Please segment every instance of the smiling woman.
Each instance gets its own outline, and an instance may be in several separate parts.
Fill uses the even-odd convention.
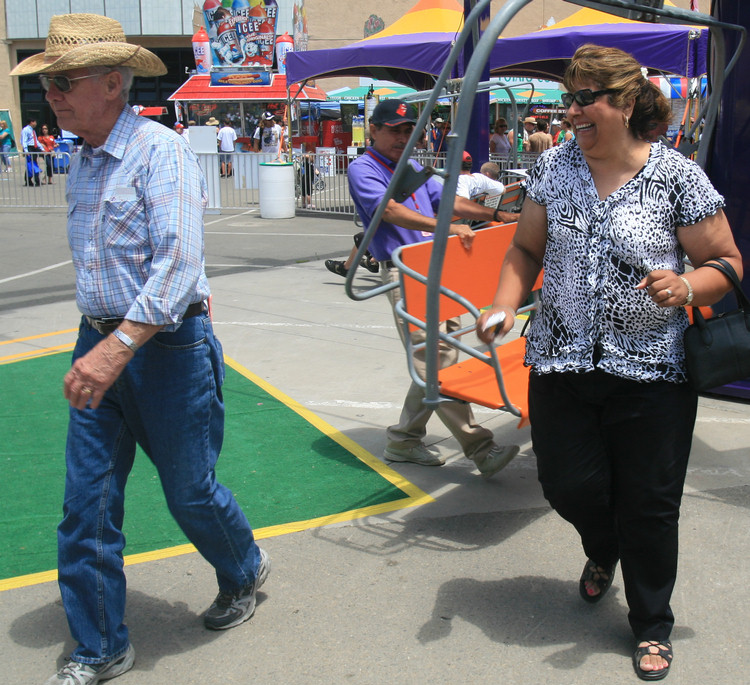
[[[632,663],[639,678],[652,681],[667,676],[673,656],[669,639],[674,619],[669,603],[676,576],[679,510],[698,398],[687,382],[682,338],[688,323],[684,304],[710,305],[732,287],[720,273],[699,267],[685,276],[684,256],[697,267],[720,256],[741,270],[741,259],[722,209],[724,201],[698,166],[660,142],[649,142],[655,128],[669,120],[669,106],[660,91],[643,76],[640,66],[627,52],[589,45],[578,48],[565,75],[567,116],[577,137],[543,153],[529,175],[526,200],[511,247],[507,253],[493,307],[478,319],[478,331],[493,313],[517,309],[525,300],[542,266],[544,270],[541,304],[528,330],[526,362],[532,369],[529,386],[529,413],[540,481],[546,498],[562,517],[576,526],[587,560],[578,586],[582,598],[590,604],[601,600],[611,586],[617,564],[621,560],[631,627],[637,644]]]

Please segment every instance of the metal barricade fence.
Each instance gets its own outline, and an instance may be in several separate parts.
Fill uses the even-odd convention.
[[[9,155],[9,167],[0,170],[0,206],[7,208],[63,208],[67,206],[65,194],[65,183],[71,156],[69,152],[58,152],[42,153],[24,153]]]
[[[66,208],[65,187],[66,176],[72,153],[55,151],[51,153],[16,154],[10,157],[10,167],[6,173],[0,168],[0,206],[8,208]],[[197,155],[207,181],[209,198],[207,210],[212,213],[220,213],[222,209],[233,210],[250,210],[259,208],[259,180],[261,163],[276,161],[273,154],[236,152],[229,155],[231,169],[226,165],[222,175],[220,154],[211,152]],[[348,187],[348,165],[357,156],[346,154],[309,153],[318,172],[312,184],[309,203],[302,191],[307,189],[299,158],[295,158],[295,188],[296,208],[308,212],[355,216],[355,209]],[[518,154],[516,165],[501,155],[490,155],[490,160],[496,162],[504,173],[514,169],[531,169],[538,155],[531,153]],[[445,153],[436,154],[425,150],[416,150],[414,158],[422,164],[441,168],[445,161]],[[38,169],[39,187],[34,185],[35,178],[32,173],[32,185],[28,185],[28,167],[33,156]]]

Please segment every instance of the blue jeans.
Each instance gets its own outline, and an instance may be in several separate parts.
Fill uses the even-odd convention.
[[[71,657],[78,662],[97,664],[116,658],[127,650],[129,642],[124,620],[126,584],[122,561],[125,538],[122,532],[125,487],[138,443],[153,462],[159,474],[169,510],[189,540],[215,569],[220,589],[234,592],[253,581],[261,558],[249,523],[230,491],[216,481],[214,469],[223,442],[224,408],[221,387],[224,375],[222,350],[206,314],[186,319],[175,333],[158,333],[137,352],[96,410],[71,408],[66,453],[67,469],[62,523],[58,527],[59,585],[71,632],[78,645]],[[82,320],[73,360],[85,355],[104,337]]]

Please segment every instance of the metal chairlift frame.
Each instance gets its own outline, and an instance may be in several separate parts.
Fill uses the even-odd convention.
[[[450,139],[445,169],[438,170],[427,167],[418,171],[411,166],[409,159],[438,99],[455,88],[455,80],[449,78],[469,38],[478,34],[480,18],[492,0],[478,0],[473,6],[440,74],[394,171],[392,179],[358,250],[354,265],[358,264],[369,246],[376,227],[380,225],[386,206],[391,200],[402,201],[434,173],[444,177],[443,191],[439,207],[427,280],[427,304],[425,354],[425,404],[433,408],[446,399],[440,396],[438,381],[439,303],[445,249],[453,216],[453,201],[469,126],[475,93],[488,82],[480,83],[481,75],[497,39],[516,14],[533,0],[510,0],[491,18],[479,40],[474,42],[474,51],[461,83],[456,120]],[[717,21],[711,16],[675,8],[666,9],[643,5],[635,0],[565,0],[572,3],[593,6],[607,13],[607,6],[620,11],[639,11],[653,14],[672,23],[707,26],[716,45],[710,85],[711,93],[690,133],[691,138],[702,122],[705,130],[697,147],[697,161],[703,168],[707,159],[720,101],[724,79],[736,62],[746,40],[746,31],[744,27]],[[398,287],[398,283],[387,284],[361,292],[354,292],[353,285],[356,268],[351,268],[347,275],[345,289],[351,299],[364,300]],[[741,31],[741,36],[736,52],[725,67],[723,33],[724,29]]]

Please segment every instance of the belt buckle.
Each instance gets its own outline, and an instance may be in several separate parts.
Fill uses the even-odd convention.
[[[103,317],[99,318],[93,317],[87,317],[88,321],[92,328],[101,334],[106,335],[119,325],[122,319],[115,317]]]

